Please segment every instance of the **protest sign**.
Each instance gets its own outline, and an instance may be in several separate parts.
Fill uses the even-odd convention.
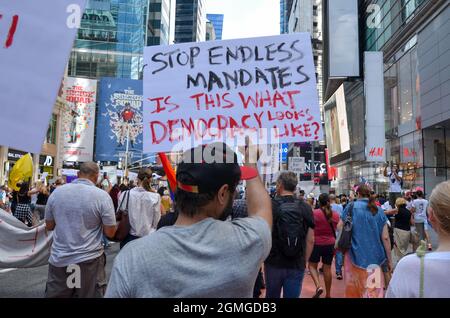
[[[75,161],[84,162],[93,160],[94,129],[95,121],[96,99],[96,89],[97,81],[88,79],[67,77],[64,81],[63,90],[64,105],[65,109],[62,117],[64,149],[63,156],[63,160],[68,161]]]
[[[47,0],[31,1],[1,0],[0,5],[0,85],[1,89],[0,102],[2,113],[0,117],[0,144],[34,153],[40,153],[48,127],[53,108],[75,36],[86,0]]]
[[[288,170],[299,174],[300,173],[305,173],[306,170],[305,159],[304,157],[289,157],[288,166]]]
[[[258,143],[263,144],[314,141],[323,138],[310,33],[297,33],[295,34],[245,39],[196,43],[186,43],[169,46],[146,47],[144,53],[144,152],[174,151],[182,144],[183,149],[213,141],[232,141],[249,132],[257,132]]]
[[[50,249],[52,242],[53,232],[47,232],[43,221],[37,226],[30,228],[17,219],[9,213],[0,208],[0,268],[24,268],[41,266],[48,264],[48,259],[50,255]]]

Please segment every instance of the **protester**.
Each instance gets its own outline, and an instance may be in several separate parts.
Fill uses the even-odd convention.
[[[440,244],[437,250],[431,253],[425,253],[426,247],[425,245],[418,249],[417,255],[409,255],[404,257],[398,264],[395,270],[387,292],[386,297],[391,298],[450,298],[450,278],[449,274],[450,262],[450,181],[446,181],[435,187],[430,197],[429,208],[429,219],[438,236]]]
[[[343,256],[342,252],[338,251],[336,251],[335,264],[336,277],[339,281],[343,279],[342,271],[343,263]],[[342,205],[337,203],[337,199],[335,195],[331,193],[329,197],[332,211],[336,211],[340,217],[341,213],[342,214],[344,209]],[[345,198],[346,201],[346,197],[342,197]]]
[[[111,191],[112,187],[112,185],[110,181],[107,173],[105,172],[104,171],[103,177],[99,184],[101,189],[109,193]]]
[[[306,200],[305,199],[305,191],[303,190],[299,190],[299,192],[298,199],[302,201]]]
[[[118,203],[119,197],[120,192],[121,192],[118,184],[115,184],[111,189],[111,190],[109,193],[110,196],[112,200],[114,206],[114,210],[117,211],[118,207]]]
[[[161,216],[161,199],[159,195],[153,192],[151,187],[152,175],[152,170],[148,168],[142,168],[139,172],[137,178],[137,186],[128,191],[121,193],[119,201],[119,209],[122,207],[127,209],[129,218],[130,230],[127,236],[120,244],[120,248],[123,248],[128,242],[145,236],[155,231]],[[128,204],[128,208],[124,206]]]
[[[347,196],[344,194],[343,194],[340,199],[341,199],[341,205],[344,210],[347,206],[348,202]]]
[[[379,266],[385,272],[390,272],[392,268],[390,239],[389,238],[387,219],[382,209],[376,206],[373,198],[370,193],[371,191],[367,185],[363,184],[357,188],[358,198],[356,202],[350,203],[341,215],[341,220],[338,226],[339,230],[342,230],[343,222],[351,210],[352,216],[352,235],[351,248],[344,256],[344,281],[346,286],[345,293],[346,297],[351,298],[374,297],[382,297],[384,293],[384,274],[379,279],[381,284],[380,288],[372,289],[367,285],[368,274],[367,270],[369,266]]]
[[[7,212],[11,212],[11,210],[10,205],[11,207],[10,201],[12,198],[11,194],[10,193],[10,189],[5,185],[0,187],[0,208],[6,211]]]
[[[314,211],[314,248],[309,259],[309,271],[316,287],[316,292],[313,298],[319,298],[324,291],[320,282],[318,267],[319,262],[322,262],[326,294],[326,298],[331,298],[331,287],[332,279],[331,266],[334,255],[334,249],[336,237],[336,230],[339,219],[340,216],[336,210],[333,210],[330,199],[335,200],[335,195],[321,194],[318,199],[320,208],[315,210]]]
[[[388,167],[386,164],[384,171],[384,176],[389,178],[389,201],[391,206],[395,206],[395,202],[397,198],[401,196],[403,181],[402,176],[403,178],[402,172],[398,170],[398,166],[399,165],[396,164],[392,165],[388,173]]]
[[[168,190],[164,190],[164,192],[161,198],[162,214],[163,215],[164,215],[170,212],[172,208],[172,205],[173,203]]]
[[[270,231],[272,223],[272,213],[270,199],[257,172],[255,163],[248,167],[239,167],[237,155],[224,143],[214,143],[207,146],[199,146],[184,153],[183,159],[177,168],[176,178],[178,187],[176,193],[176,206],[179,211],[179,216],[174,226],[164,227],[152,234],[128,244],[116,258],[106,296],[111,297],[175,297],[179,298],[208,297],[249,298],[253,295],[253,290],[260,266],[269,253],[271,245]],[[240,179],[247,179],[247,204],[249,217],[224,222],[230,214],[237,185]],[[250,147],[246,147],[246,159],[248,159]]]
[[[57,178],[55,182],[50,189],[50,194],[53,193],[54,190],[59,187],[65,184],[65,182],[63,178]]]
[[[395,215],[394,236],[394,250],[396,254],[398,261],[406,255],[408,254],[409,246],[411,242],[411,218],[412,214],[407,208],[407,201],[403,198],[398,198],[396,201],[396,209],[384,213]]]
[[[415,229],[419,236],[419,240],[426,240],[428,250],[432,251],[432,246],[428,231],[428,221],[427,213],[428,201],[424,197],[424,192],[420,189],[416,192],[417,198],[412,203],[411,211],[414,216],[414,221]]]
[[[35,209],[35,213],[39,216],[39,220],[43,220],[45,215],[45,209],[49,196],[49,192],[47,187],[44,183],[38,188],[39,193],[37,195],[37,199]]]
[[[50,231],[54,230],[53,241],[49,260],[48,279],[46,286],[45,296],[49,298],[58,297],[80,297],[85,298],[100,297],[104,295],[106,284],[105,266],[106,260],[102,243],[103,232],[108,238],[113,239],[117,229],[113,204],[109,194],[95,186],[99,175],[99,167],[94,161],[81,164],[77,179],[71,183],[57,188],[48,199],[45,214],[46,228]],[[80,288],[71,288],[67,283],[72,271],[67,268],[71,265],[77,265],[80,270],[80,277],[81,283]]]
[[[297,184],[297,175],[292,172],[281,172],[277,181],[277,196],[272,202],[274,224],[272,236],[272,248],[268,257],[265,262],[266,294],[266,298],[280,298],[282,290],[284,298],[298,298],[301,293],[306,264],[310,257],[314,246],[314,221],[311,207],[304,202],[295,198],[294,194]]]
[[[20,188],[18,192],[16,192],[17,201],[17,205],[14,212],[14,216],[19,220],[25,224],[30,227],[33,226],[32,217],[32,211],[30,206],[31,202],[31,196],[38,191],[34,189],[30,190],[28,182],[22,182],[17,185]]]

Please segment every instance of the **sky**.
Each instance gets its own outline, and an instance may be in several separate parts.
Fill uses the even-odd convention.
[[[280,33],[280,0],[206,0],[206,13],[211,14],[224,14],[223,39],[229,39],[276,35]]]

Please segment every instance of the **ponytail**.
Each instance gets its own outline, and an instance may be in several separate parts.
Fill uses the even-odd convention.
[[[328,204],[326,205],[321,207],[321,209],[325,214],[326,218],[328,222],[331,222],[332,218],[332,212],[330,204]]]
[[[331,206],[330,202],[329,195],[325,193],[324,193],[319,196],[319,202],[320,208],[324,213],[328,222],[331,222],[332,218],[332,213]]]
[[[138,178],[141,182],[142,187],[147,191],[151,192],[153,191],[151,187],[152,174],[152,170],[148,168],[144,168],[140,170],[138,174]]]
[[[376,202],[376,196],[371,194],[371,189],[365,184],[358,186],[358,188],[357,193],[361,196],[369,199],[368,203],[368,207],[372,214],[372,215],[376,215],[378,212],[378,207],[375,202]]]
[[[151,179],[150,179],[147,177],[145,177],[142,181],[142,187],[147,191],[152,192],[151,183]]]

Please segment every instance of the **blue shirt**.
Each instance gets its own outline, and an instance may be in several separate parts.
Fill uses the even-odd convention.
[[[383,243],[381,237],[384,226],[387,222],[387,218],[381,208],[378,208],[378,211],[376,215],[372,214],[368,207],[368,199],[360,199],[354,202],[353,215],[352,244],[350,254],[353,264],[363,269],[367,269],[369,265],[382,265],[387,259]],[[351,202],[346,208],[341,215],[341,219],[345,221]]]
[[[340,215],[342,215],[343,211],[343,208],[341,204],[338,204],[334,203],[332,204],[331,205],[332,211],[334,211],[338,213]]]

